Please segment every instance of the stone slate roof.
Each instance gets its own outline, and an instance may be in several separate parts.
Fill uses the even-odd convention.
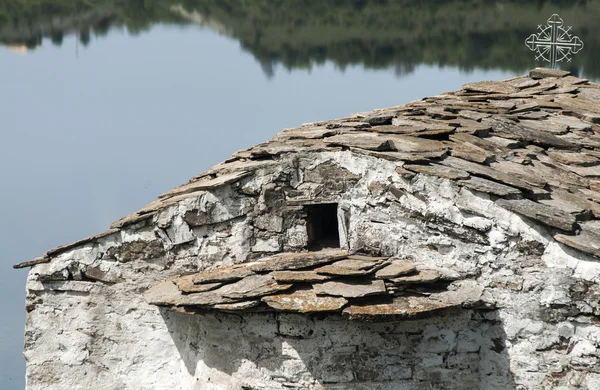
[[[561,243],[600,258],[600,85],[572,76],[566,71],[537,68],[522,76],[498,82],[486,81],[466,84],[461,91],[445,93],[401,106],[377,110],[340,119],[312,123],[280,132],[270,141],[235,153],[230,159],[193,178],[187,183],[159,196],[158,200],[137,212],[114,223],[110,228],[118,228],[152,216],[159,210],[179,201],[188,194],[237,182],[257,169],[274,162],[268,158],[285,154],[335,150],[345,150],[398,162],[397,172],[409,179],[419,173],[451,179],[459,185],[499,197],[498,205],[555,229],[554,238]]]
[[[450,179],[459,186],[490,194],[498,205],[547,226],[558,242],[600,259],[600,86],[562,71],[535,68],[528,75],[497,82],[486,81],[464,85],[462,90],[430,97],[406,105],[377,110],[340,119],[312,123],[278,133],[271,141],[235,153],[230,159],[191,179],[188,183],[159,196],[158,200],[111,225],[111,230],[49,251],[42,257],[15,266],[24,267],[46,262],[69,249],[111,234],[129,225],[151,218],[161,210],[199,192],[235,183],[288,154],[343,150],[397,162],[396,172],[409,180],[420,173]],[[370,258],[331,251],[283,254],[257,262],[185,276],[162,284],[148,291],[147,298],[150,302],[186,311],[211,308],[221,310],[289,310],[301,312],[340,311],[353,318],[385,313],[406,316],[463,305],[486,304],[479,289],[465,281],[453,281],[450,270],[418,270],[404,259]],[[378,305],[379,296],[393,296],[405,288],[420,289],[431,299],[415,297],[408,301]]]
[[[328,249],[316,252],[280,254],[255,262],[214,269],[164,282],[153,287],[145,293],[146,300],[152,304],[171,307],[177,311],[191,314],[208,310],[231,311],[281,311],[305,313],[339,312],[353,320],[383,320],[413,318],[461,307],[492,307],[493,303],[485,297],[483,287],[471,280],[454,281],[459,275],[447,269],[418,269],[408,260],[358,255],[350,255],[338,249]]]

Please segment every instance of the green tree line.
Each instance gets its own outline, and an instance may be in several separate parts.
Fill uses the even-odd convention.
[[[571,0],[558,1],[528,0],[465,0],[459,1],[423,0],[146,0],[13,0],[0,3],[0,41],[9,44],[24,44],[33,47],[46,37],[59,45],[65,34],[77,33],[84,44],[116,27],[125,27],[131,34],[138,34],[157,24],[188,25],[202,21],[211,26],[220,25],[220,31],[238,40],[244,49],[252,53],[268,71],[277,63],[289,69],[308,68],[329,60],[341,68],[358,64],[370,68],[395,68],[398,73],[409,72],[419,64],[457,66],[465,70],[497,68],[519,72],[535,66],[534,57],[523,41],[554,13],[558,13],[587,46],[567,64],[562,67],[590,77],[600,77],[600,51],[596,50],[600,37],[597,19],[600,14],[600,2]]]

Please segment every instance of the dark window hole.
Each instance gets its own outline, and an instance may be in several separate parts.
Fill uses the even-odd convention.
[[[337,209],[337,204],[333,203],[331,204],[326,204],[308,205],[304,207],[307,218],[307,225],[308,243],[307,248],[311,250],[317,250],[327,248],[340,248],[340,241],[338,228]]]

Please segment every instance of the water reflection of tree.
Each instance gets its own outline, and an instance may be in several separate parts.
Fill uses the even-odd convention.
[[[157,23],[176,24],[203,24],[239,40],[242,47],[257,58],[266,73],[273,75],[277,64],[289,69],[307,68],[330,61],[342,68],[357,64],[372,68],[393,68],[397,75],[408,74],[419,64],[459,66],[467,71],[476,68],[498,68],[521,71],[533,66],[533,57],[523,43],[524,39],[552,13],[558,11],[587,45],[570,66],[571,70],[583,68],[588,76],[600,76],[599,50],[593,50],[599,40],[596,18],[600,11],[600,2],[582,1],[464,0],[460,1],[378,0],[137,0],[99,0],[91,3],[78,0],[19,0],[0,3],[0,40],[9,43],[39,43],[43,37],[50,37],[55,44],[60,44],[65,34],[76,33],[84,45],[94,37],[105,35],[111,27],[126,27],[130,33],[141,33]]]

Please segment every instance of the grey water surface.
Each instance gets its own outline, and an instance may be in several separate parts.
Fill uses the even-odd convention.
[[[42,255],[48,249],[106,230],[111,222],[144,206],[158,195],[227,158],[236,151],[267,140],[280,130],[307,122],[344,116],[352,113],[397,105],[458,88],[466,82],[508,78],[527,70],[526,66],[496,67],[483,55],[481,68],[470,56],[468,62],[419,59],[403,61],[374,62],[365,56],[385,56],[386,51],[358,54],[344,62],[343,50],[334,45],[321,53],[318,48],[302,57],[302,53],[269,51],[248,37],[244,29],[233,33],[222,23],[212,23],[187,10],[187,24],[159,20],[132,34],[131,27],[112,18],[110,27],[83,30],[77,23],[58,32],[39,24],[39,32],[8,30],[2,23],[2,11],[0,7],[0,153],[0,389],[22,389],[25,385],[25,360],[22,354],[25,323],[25,286],[27,270],[12,270],[11,265]]]

